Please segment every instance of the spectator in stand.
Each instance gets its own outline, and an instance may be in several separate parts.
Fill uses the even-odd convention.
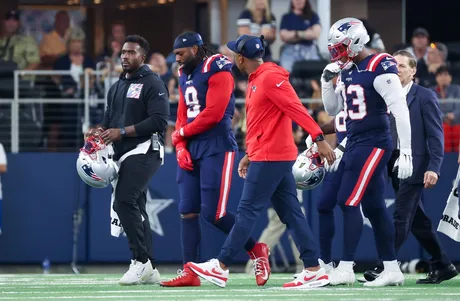
[[[440,66],[436,72],[436,81],[437,85],[431,89],[437,94],[440,104],[440,108],[443,113],[443,124],[445,139],[444,138],[445,146],[445,152],[455,152],[460,139],[460,103],[456,101],[445,101],[445,99],[460,98],[460,85],[452,84],[452,77],[447,66]]]
[[[406,49],[405,50],[412,54],[412,55],[416,57],[417,61],[417,65],[419,65],[421,60],[425,60],[426,61],[428,53],[429,39],[429,34],[428,32],[425,28],[419,27],[413,31],[411,42],[411,46]]]
[[[121,21],[116,21],[112,23],[111,28],[111,34],[114,40],[118,41],[119,43],[123,45],[126,35],[126,29],[124,23]]]
[[[37,46],[33,38],[19,34],[20,20],[20,15],[18,10],[10,10],[5,16],[3,23],[3,30],[0,39],[0,63],[5,62],[10,62],[15,64],[15,69],[22,70],[35,70],[39,65],[40,59]]]
[[[41,66],[42,69],[52,69],[57,59],[67,51],[67,47],[66,43],[68,36],[68,31],[70,27],[70,17],[66,11],[58,11],[55,16],[55,29],[51,32],[45,35],[42,40],[40,44],[40,48]]]
[[[436,81],[437,85],[431,89],[437,94],[439,100],[442,100],[450,98],[455,98],[460,99],[460,85],[456,84],[452,84],[452,77],[449,70],[448,66],[440,66],[436,72]],[[460,102],[456,102],[448,101],[450,102],[440,101],[440,108],[444,115],[444,119],[446,123],[453,124],[460,124]]]
[[[84,44],[85,36],[84,31],[78,28],[73,28],[69,34],[67,45],[66,53],[57,60],[54,65],[54,70],[66,70],[71,72],[71,75],[62,76],[59,81],[64,97],[73,97],[80,93],[84,83],[82,77],[83,71],[90,69],[95,69],[95,64],[93,59],[89,56],[85,54]]]
[[[121,62],[121,50],[124,43],[125,37],[125,27],[123,23],[119,21],[115,21],[115,22],[111,24],[111,33],[108,38],[106,47],[104,51],[97,60],[97,62],[104,61],[110,64],[110,68],[112,71],[112,76],[116,78],[114,82],[118,79],[119,75],[122,71]],[[109,71],[108,69],[105,71]]]
[[[69,33],[66,54],[57,59],[54,65],[54,70],[59,70],[70,71],[70,75],[65,75],[54,78],[61,92],[61,97],[66,98],[82,98],[84,95],[84,81],[83,72],[94,70],[95,66],[93,59],[85,53],[84,45],[85,35],[82,29],[74,28]],[[79,124],[81,116],[81,106],[76,104],[60,104],[53,106],[54,112],[47,111],[45,116],[48,121],[53,121],[49,124],[50,128],[48,135],[48,146],[50,150],[71,151],[77,150],[82,144],[81,135],[81,125]]]
[[[152,71],[158,74],[163,81],[166,87],[168,85],[172,75],[171,72],[168,67],[164,56],[160,53],[156,52],[151,55],[149,60],[149,64]]]
[[[245,34],[257,36],[264,35],[264,42],[270,44],[276,40],[276,21],[275,17],[271,12],[268,0],[248,0],[246,8],[240,15],[237,21],[238,31],[238,35],[240,36]],[[271,61],[271,51],[269,46],[265,44],[265,54],[263,58],[264,62]]]
[[[285,43],[282,49],[280,60],[280,65],[288,71],[291,72],[295,62],[303,60],[320,60],[321,58],[316,43],[321,33],[321,28],[319,16],[312,9],[308,1],[306,0],[291,0],[290,5],[290,12],[283,15],[280,27],[280,34],[281,40]]]
[[[438,43],[431,43],[427,53],[427,57],[426,61],[422,59],[417,66],[417,79],[419,84],[425,87],[431,87],[436,85],[436,71],[442,66],[448,65],[446,61],[448,52],[446,46],[442,43],[436,42]]]
[[[179,64],[176,62],[172,64],[171,69],[171,77],[168,82],[167,86],[170,94],[170,101],[176,104],[179,100],[179,92],[178,88],[179,84],[179,78],[178,76]]]
[[[113,84],[118,80],[120,75],[122,71],[121,60],[121,50],[123,44],[111,36],[108,41],[109,48],[101,55],[99,57],[96,61],[98,62],[105,62],[103,67],[104,77],[104,83],[105,91],[108,91]]]

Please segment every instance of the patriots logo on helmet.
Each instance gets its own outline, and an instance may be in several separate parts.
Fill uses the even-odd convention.
[[[97,181],[104,182],[104,181],[101,177],[97,176],[89,165],[82,165],[82,169],[85,173],[88,176],[93,179]]]
[[[348,29],[352,27],[353,25],[357,25],[361,23],[360,22],[352,21],[348,22],[347,22],[338,27],[337,30],[344,33],[348,31]]]

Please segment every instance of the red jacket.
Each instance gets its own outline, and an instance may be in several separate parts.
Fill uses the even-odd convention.
[[[246,96],[246,105],[247,131],[246,140],[248,157],[252,161],[290,161],[295,160],[298,154],[297,148],[294,142],[292,131],[292,120],[302,127],[303,129],[311,135],[313,140],[322,133],[320,128],[309,114],[305,107],[303,106],[289,81],[289,72],[273,63],[264,63],[254,72],[249,77],[249,81]]]

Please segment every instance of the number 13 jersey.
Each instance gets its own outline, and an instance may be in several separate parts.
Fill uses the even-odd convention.
[[[178,118],[176,122],[176,128],[183,127],[186,123],[188,128],[193,127],[194,129],[199,128],[207,130],[195,130],[196,134],[188,138],[187,148],[194,160],[220,153],[238,150],[236,140],[232,128],[232,120],[235,108],[234,83],[231,71],[233,65],[228,58],[220,54],[216,54],[202,61],[191,74],[186,74],[179,70],[179,87],[181,95],[179,102]]]
[[[380,75],[387,73],[398,73],[397,64],[393,57],[385,53],[370,55],[356,65],[354,64],[350,69],[342,71],[340,80],[342,81],[345,87],[342,91],[342,95],[345,100],[344,105],[344,110],[346,118],[347,144],[347,148],[356,145],[364,145],[373,146],[386,149],[394,147],[392,145],[389,118],[389,110],[386,103],[382,97],[374,87],[374,79]]]

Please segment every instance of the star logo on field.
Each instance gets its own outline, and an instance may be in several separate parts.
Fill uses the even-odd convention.
[[[364,216],[362,209],[362,206],[361,209],[361,213],[363,217],[363,225],[365,226],[369,226],[367,227],[372,228],[372,226],[370,220]],[[395,199],[385,199],[386,207],[388,208],[392,206],[395,202]]]
[[[164,236],[164,233],[159,216],[161,212],[174,202],[174,199],[157,198],[153,198],[150,192],[150,189],[147,189],[146,200],[146,210],[149,217],[149,221],[152,231],[160,236]]]

